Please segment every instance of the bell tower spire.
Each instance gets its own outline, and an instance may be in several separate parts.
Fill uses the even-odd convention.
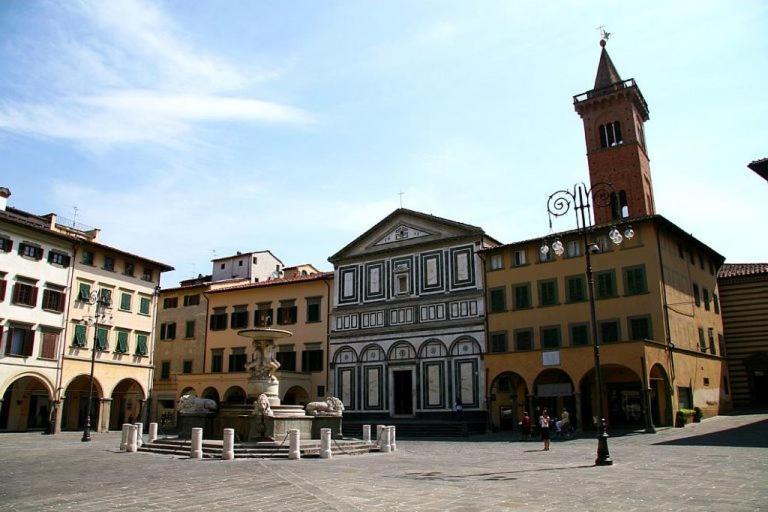
[[[650,167],[644,133],[644,124],[649,118],[648,107],[634,79],[622,80],[605,47],[609,34],[603,30],[600,43],[601,53],[593,89],[574,96],[574,106],[584,125],[590,180],[593,185],[599,182],[609,183],[616,191],[609,206],[595,208],[595,223],[607,223],[623,217],[649,215],[655,213]]]

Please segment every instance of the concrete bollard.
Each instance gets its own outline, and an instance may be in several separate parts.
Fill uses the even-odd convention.
[[[389,427],[384,426],[381,431],[381,435],[380,439],[381,439],[380,451],[384,453],[391,453],[390,435],[390,431]]]
[[[371,425],[363,425],[362,429],[363,437],[363,441],[367,443],[371,443]]]
[[[127,449],[128,434],[129,430],[130,424],[126,423],[124,423],[122,427],[122,433],[120,446],[120,450],[122,451],[126,451]]]
[[[141,447],[143,444],[143,423],[139,422],[136,422],[135,425],[137,428],[137,447]]]
[[[223,431],[223,441],[222,460],[232,460],[235,458],[234,449],[234,428],[225,428]]]
[[[195,459],[202,459],[203,457],[202,445],[203,437],[203,429],[198,427],[191,429],[191,445],[190,458]]]
[[[395,426],[391,426],[389,427],[390,431],[390,442],[391,450],[394,451],[396,450],[396,428]]]
[[[149,423],[148,439],[148,443],[152,443],[157,440],[158,436],[158,423],[154,422]]]
[[[383,425],[376,425],[376,443],[381,449],[383,446],[383,442],[382,431],[384,427]]]
[[[129,453],[133,453],[137,452],[138,448],[137,443],[137,429],[135,425],[129,425],[128,430],[126,450]]]
[[[288,458],[292,460],[301,459],[300,444],[300,433],[299,429],[290,429],[289,432],[289,449]]]
[[[331,441],[331,428],[320,428],[321,436],[321,444],[320,457],[326,459],[332,458]]]

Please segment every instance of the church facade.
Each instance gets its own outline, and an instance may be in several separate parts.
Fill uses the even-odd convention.
[[[401,208],[389,215],[330,258],[335,273],[329,342],[329,382],[331,393],[341,399],[346,407],[345,416],[350,422],[392,418],[431,420],[458,418],[484,426],[486,421],[485,374],[483,355],[486,350],[484,282],[484,270],[479,251],[499,244],[477,227]],[[462,412],[455,412],[458,404]]]

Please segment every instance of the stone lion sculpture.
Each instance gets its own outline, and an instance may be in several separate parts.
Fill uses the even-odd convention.
[[[254,409],[253,413],[256,415],[265,416],[273,416],[273,412],[270,405],[267,395],[262,393],[258,397],[254,403]]]
[[[182,396],[179,401],[177,409],[180,414],[191,414],[212,412],[217,410],[217,403],[213,400],[204,398],[200,398],[190,394]]]
[[[314,416],[342,416],[342,412],[344,411],[344,406],[342,401],[335,397],[327,397],[324,402],[310,402],[306,407],[307,414]]]

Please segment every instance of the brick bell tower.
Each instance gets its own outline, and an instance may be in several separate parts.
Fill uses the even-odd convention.
[[[616,191],[611,197],[611,205],[602,207],[595,206],[595,223],[608,223],[621,218],[654,214],[655,210],[649,161],[644,132],[644,122],[649,119],[648,107],[634,79],[622,80],[606,49],[606,36],[599,42],[602,48],[594,88],[574,97],[575,110],[583,120],[591,185],[601,182],[609,183]]]

